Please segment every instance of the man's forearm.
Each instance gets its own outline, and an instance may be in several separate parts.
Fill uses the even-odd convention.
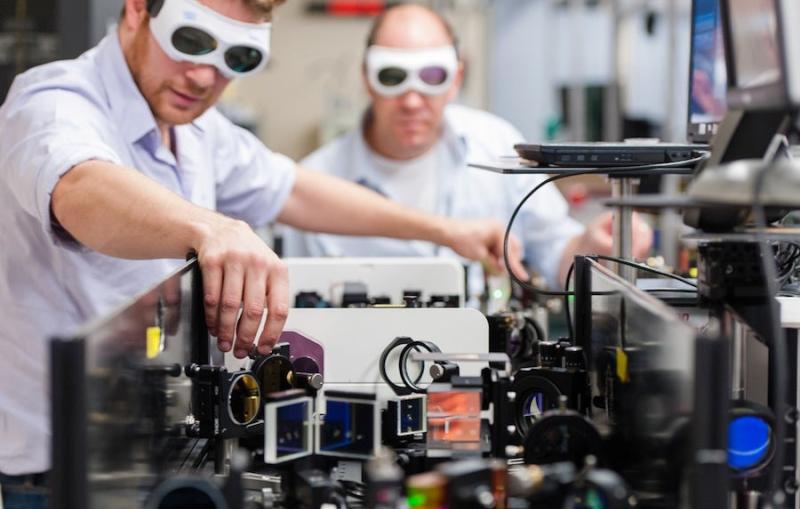
[[[100,161],[89,161],[73,168],[60,179],[52,193],[51,208],[60,225],[82,244],[110,256],[135,259],[162,258],[181,258],[198,244],[198,240],[216,224],[227,219],[212,211],[193,205],[137,171]]]
[[[378,194],[361,186],[324,174],[298,168],[297,182],[278,219],[281,222],[300,229],[319,232],[352,235],[383,236],[407,239],[419,239],[446,245],[447,237],[446,226],[441,218],[405,207],[386,199]]]

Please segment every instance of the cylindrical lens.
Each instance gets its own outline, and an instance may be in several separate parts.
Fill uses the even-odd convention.
[[[198,56],[207,54],[215,50],[217,46],[217,41],[209,33],[193,27],[181,27],[174,32],[171,39],[173,46],[179,51],[188,55]]]
[[[241,73],[249,72],[256,68],[261,62],[263,58],[262,52],[255,48],[244,46],[235,46],[228,49],[225,53],[225,62],[234,71]]]
[[[396,86],[402,83],[406,79],[407,75],[406,71],[400,68],[394,67],[388,67],[381,70],[378,74],[378,79],[381,84],[385,86]]]
[[[422,81],[429,85],[439,85],[445,82],[448,76],[447,70],[439,66],[429,66],[419,70],[419,76]]]

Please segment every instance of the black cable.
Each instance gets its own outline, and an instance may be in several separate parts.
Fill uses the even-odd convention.
[[[604,260],[609,261],[628,266],[634,267],[643,271],[652,273],[676,280],[694,288],[697,288],[697,284],[692,282],[689,280],[680,276],[656,269],[643,264],[617,257],[601,255],[588,255],[589,258]]]
[[[691,286],[696,289],[683,289],[661,288],[642,289],[648,293],[665,292],[688,293],[696,294],[697,285],[688,280],[660,270],[630,262],[621,258],[603,257],[604,258],[613,258],[613,261],[624,264],[629,264],[646,271],[665,276],[675,278],[679,278],[678,280]],[[574,260],[568,271],[565,280],[564,294],[565,315],[567,323],[568,332],[568,336],[571,341],[574,341],[574,332],[569,301],[568,297],[574,295],[574,292],[569,291],[569,287],[574,270]],[[591,292],[592,296],[605,294],[607,292]],[[589,258],[602,258],[598,255],[590,255]]]
[[[753,214],[756,224],[756,238],[760,251],[765,283],[767,315],[771,337],[769,342],[773,361],[771,368],[773,390],[773,411],[775,415],[775,423],[774,432],[776,445],[770,472],[771,502],[778,507],[782,507],[784,498],[782,489],[783,463],[785,444],[785,422],[783,410],[786,402],[786,390],[788,383],[786,345],[781,325],[777,302],[774,297],[778,292],[776,281],[777,277],[772,248],[765,236],[767,225],[765,207],[761,200],[761,195],[766,175],[772,166],[768,165],[757,174],[754,184],[752,207]]]
[[[575,293],[571,292],[569,287],[571,278],[574,271],[575,264],[574,259],[569,268],[565,279],[564,294],[565,316],[567,324],[568,336],[571,342],[575,341],[574,331],[571,314],[569,296]]]
[[[707,154],[689,160],[670,163],[610,168],[598,168],[583,170],[575,170],[552,176],[542,181],[526,194],[513,211],[505,232],[503,248],[503,256],[505,267],[509,274],[512,281],[535,294],[550,296],[565,296],[572,295],[572,292],[542,290],[520,279],[511,269],[508,251],[509,240],[514,221],[522,208],[534,193],[544,186],[554,181],[577,175],[596,174],[623,173],[664,168],[681,167],[696,164],[708,158]]]

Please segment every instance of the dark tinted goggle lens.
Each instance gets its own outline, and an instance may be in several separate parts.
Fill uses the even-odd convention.
[[[217,41],[208,33],[196,28],[190,27],[181,27],[172,34],[172,43],[177,50],[188,55],[198,56],[207,54],[215,50],[217,46]]]
[[[260,50],[251,47],[241,46],[235,46],[228,49],[225,53],[225,63],[233,70],[241,73],[248,72],[256,68],[262,60],[263,56]]]
[[[448,76],[447,70],[438,66],[428,66],[419,71],[419,76],[422,81],[429,85],[439,85],[445,82]]]
[[[385,86],[396,86],[402,83],[406,79],[407,75],[405,70],[395,67],[388,67],[379,71],[378,76],[378,81]]]

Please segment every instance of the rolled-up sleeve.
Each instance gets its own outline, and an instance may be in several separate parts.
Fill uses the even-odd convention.
[[[107,128],[100,111],[89,99],[71,91],[55,89],[29,95],[8,103],[0,112],[0,157],[0,174],[23,210],[37,219],[48,234],[53,234],[50,210],[51,195],[59,179],[74,166],[89,160],[102,160],[120,164],[120,157],[104,140],[103,131]]]
[[[216,200],[217,210],[226,215],[240,219],[255,227],[261,226],[274,220],[280,213],[294,186],[296,178],[296,163],[288,157],[271,151],[257,138],[246,130],[230,125],[230,129],[219,129],[225,136],[216,153],[215,160],[217,165]]]

